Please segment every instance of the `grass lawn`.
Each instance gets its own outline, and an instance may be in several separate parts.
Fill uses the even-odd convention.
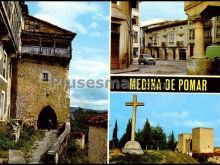
[[[120,149],[113,149],[115,150],[110,150],[110,158],[109,162],[112,163],[117,163],[128,164],[132,163],[149,164],[198,164],[198,162],[194,159],[193,158],[181,153],[171,151],[163,150],[159,151],[155,150],[150,150],[144,151],[144,154],[142,155],[137,155],[123,154]]]

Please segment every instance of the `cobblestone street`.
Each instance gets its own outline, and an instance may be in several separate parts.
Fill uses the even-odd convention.
[[[136,58],[134,61],[134,65],[137,65],[138,68],[139,66],[139,71],[131,72],[126,72],[129,74],[161,74],[168,75],[166,74],[177,75],[186,75],[186,61],[182,61],[182,60],[179,61],[157,60],[155,65],[143,65],[145,64],[138,65],[138,63]]]

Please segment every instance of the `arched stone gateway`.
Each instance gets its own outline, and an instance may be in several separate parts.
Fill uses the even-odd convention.
[[[42,109],[42,110],[39,114],[37,124],[38,129],[46,129],[48,128],[49,120],[49,119],[51,120],[53,124],[52,129],[57,129],[57,118],[56,114],[53,109],[49,106],[46,106],[46,107]]]

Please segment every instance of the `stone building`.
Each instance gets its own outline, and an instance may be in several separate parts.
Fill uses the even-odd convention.
[[[133,40],[132,13],[132,8],[136,8],[137,1],[111,1],[111,54],[111,69],[123,69],[128,68],[131,63],[132,65],[132,46]]]
[[[9,120],[10,118],[11,104],[10,105],[11,97],[11,79],[13,75],[12,74],[12,59],[16,58],[18,53],[20,50],[20,36],[22,20],[22,2],[20,1],[0,1],[0,121],[4,122]]]
[[[27,10],[23,12],[23,26],[21,36],[21,51],[18,59],[12,61],[13,66],[12,75],[12,90],[13,96],[11,100],[11,117],[13,118],[20,119],[27,123],[32,124],[39,129],[43,129],[47,128],[49,119],[51,119],[53,123],[53,128],[58,128],[63,124],[64,124],[69,117],[69,108],[70,104],[69,95],[69,90],[67,81],[68,77],[69,65],[72,55],[71,43],[76,34],[67,30],[61,28],[52,24],[29,15]]]
[[[206,58],[205,53],[205,37],[209,37],[210,33],[209,31],[205,29],[205,22],[207,22],[207,20],[214,18],[212,17],[220,16],[220,2],[218,1],[185,1],[184,4],[184,10],[188,17],[188,21],[190,22],[194,29],[194,33],[192,30],[192,34],[194,41],[193,56],[188,60],[187,65],[187,74],[194,75],[207,75],[212,74],[213,65],[211,60]],[[217,26],[217,28],[213,31],[216,32],[216,38],[219,38],[219,26]],[[218,17],[217,20],[219,19]]]
[[[96,115],[96,116],[91,117],[88,121],[89,128],[88,143],[88,154],[89,162],[92,164],[106,164],[107,162],[107,136],[108,118],[108,114],[107,112],[105,113]]]
[[[179,20],[175,21],[166,21],[147,25],[141,26],[141,31],[143,31],[142,36],[142,53],[148,53],[153,55],[157,58],[161,60],[165,59],[170,60],[187,60],[193,57],[195,50],[195,29],[193,21],[183,20]],[[220,17],[213,17],[204,21],[204,48],[211,45],[220,45]]]
[[[195,153],[214,153],[214,129],[212,128],[204,128],[198,127],[200,128],[196,128],[192,129],[192,152]]]
[[[179,134],[178,137],[177,151],[185,154],[191,152],[192,150],[192,134],[181,133],[183,134]]]
[[[199,127],[197,128],[193,128],[192,130],[192,134],[186,133],[179,134],[178,137],[177,151],[183,153],[187,153],[191,152],[194,154],[207,154],[214,153],[214,129],[212,128],[207,128]]]
[[[132,17],[133,33],[133,49],[132,47],[133,53],[132,51],[133,57],[138,57],[140,54],[140,17],[139,19],[140,15],[140,7],[139,3],[141,2],[137,1],[136,5],[133,9],[132,7]]]
[[[189,58],[187,52],[187,25],[188,21],[186,20],[178,20],[174,21],[166,21],[153,24],[146,25],[141,27],[141,31],[143,31],[142,41],[144,46],[144,48],[142,48],[143,52],[142,53],[152,54],[155,58],[162,60],[185,60]]]

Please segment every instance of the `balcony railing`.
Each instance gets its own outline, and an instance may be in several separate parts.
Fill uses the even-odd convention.
[[[0,1],[0,4],[4,18],[6,24],[4,25],[11,31],[8,33],[11,33],[13,38],[12,39],[14,42],[17,50],[20,42],[20,38],[21,22],[21,8],[19,2],[20,1]]]
[[[177,47],[184,47],[184,42],[182,41],[177,41]]]
[[[65,57],[70,57],[70,51],[69,49],[59,48],[42,47],[38,46],[25,46],[27,45],[23,46],[22,47],[21,53],[28,54],[40,55],[49,56]]]

